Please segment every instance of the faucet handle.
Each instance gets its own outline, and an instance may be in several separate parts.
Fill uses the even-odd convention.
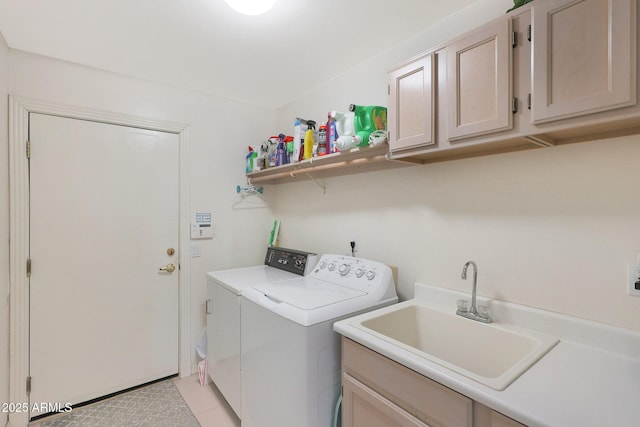
[[[462,313],[466,313],[469,312],[470,301],[468,300],[462,299],[458,299],[457,302],[457,312],[458,314]]]
[[[478,314],[479,316],[488,320],[491,321],[491,308],[487,305],[479,305],[478,308]]]

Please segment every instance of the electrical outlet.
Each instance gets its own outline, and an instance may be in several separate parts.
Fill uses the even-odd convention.
[[[355,256],[353,257],[357,256],[355,255],[358,250],[357,247],[357,238],[354,237],[349,243],[351,248],[351,256]]]
[[[637,264],[628,264],[627,285],[627,291],[628,295],[640,297],[640,272]],[[638,285],[635,284],[638,283]]]

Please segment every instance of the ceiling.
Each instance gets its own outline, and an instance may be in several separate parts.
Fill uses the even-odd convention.
[[[275,109],[299,97],[309,89],[325,82],[381,51],[389,49],[400,41],[417,34],[431,23],[478,0],[277,0],[273,9],[263,16],[244,16],[230,9],[223,0],[34,0],[0,0],[0,29],[9,47],[198,92]]]

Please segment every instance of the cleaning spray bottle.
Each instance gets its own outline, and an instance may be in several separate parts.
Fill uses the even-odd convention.
[[[331,112],[328,113],[327,128],[327,154],[336,153],[336,145],[335,145],[338,135],[337,135],[335,118],[331,116]]]
[[[315,126],[316,122],[312,120],[307,120],[307,130],[305,134],[304,141],[304,160],[313,158],[313,148],[315,144],[314,134]]]
[[[246,155],[246,158],[245,173],[251,173],[253,170],[253,165],[254,151],[253,147],[249,146],[248,147],[248,151]]]
[[[323,121],[322,125],[320,125],[318,133],[317,150],[317,155],[319,156],[323,156],[327,154],[327,127],[325,123]]]
[[[299,161],[301,156],[301,151],[303,138],[301,128],[301,119],[296,117],[294,125],[293,148],[293,152],[291,158],[291,163],[295,163]]]

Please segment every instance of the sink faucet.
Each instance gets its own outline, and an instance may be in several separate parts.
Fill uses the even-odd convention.
[[[467,318],[485,323],[491,323],[492,321],[489,315],[485,313],[478,312],[476,297],[477,291],[477,264],[473,261],[469,261],[464,264],[461,275],[461,278],[465,280],[467,279],[467,270],[470,265],[473,267],[473,278],[471,307],[468,311],[459,309],[457,310],[456,314],[460,315]]]

